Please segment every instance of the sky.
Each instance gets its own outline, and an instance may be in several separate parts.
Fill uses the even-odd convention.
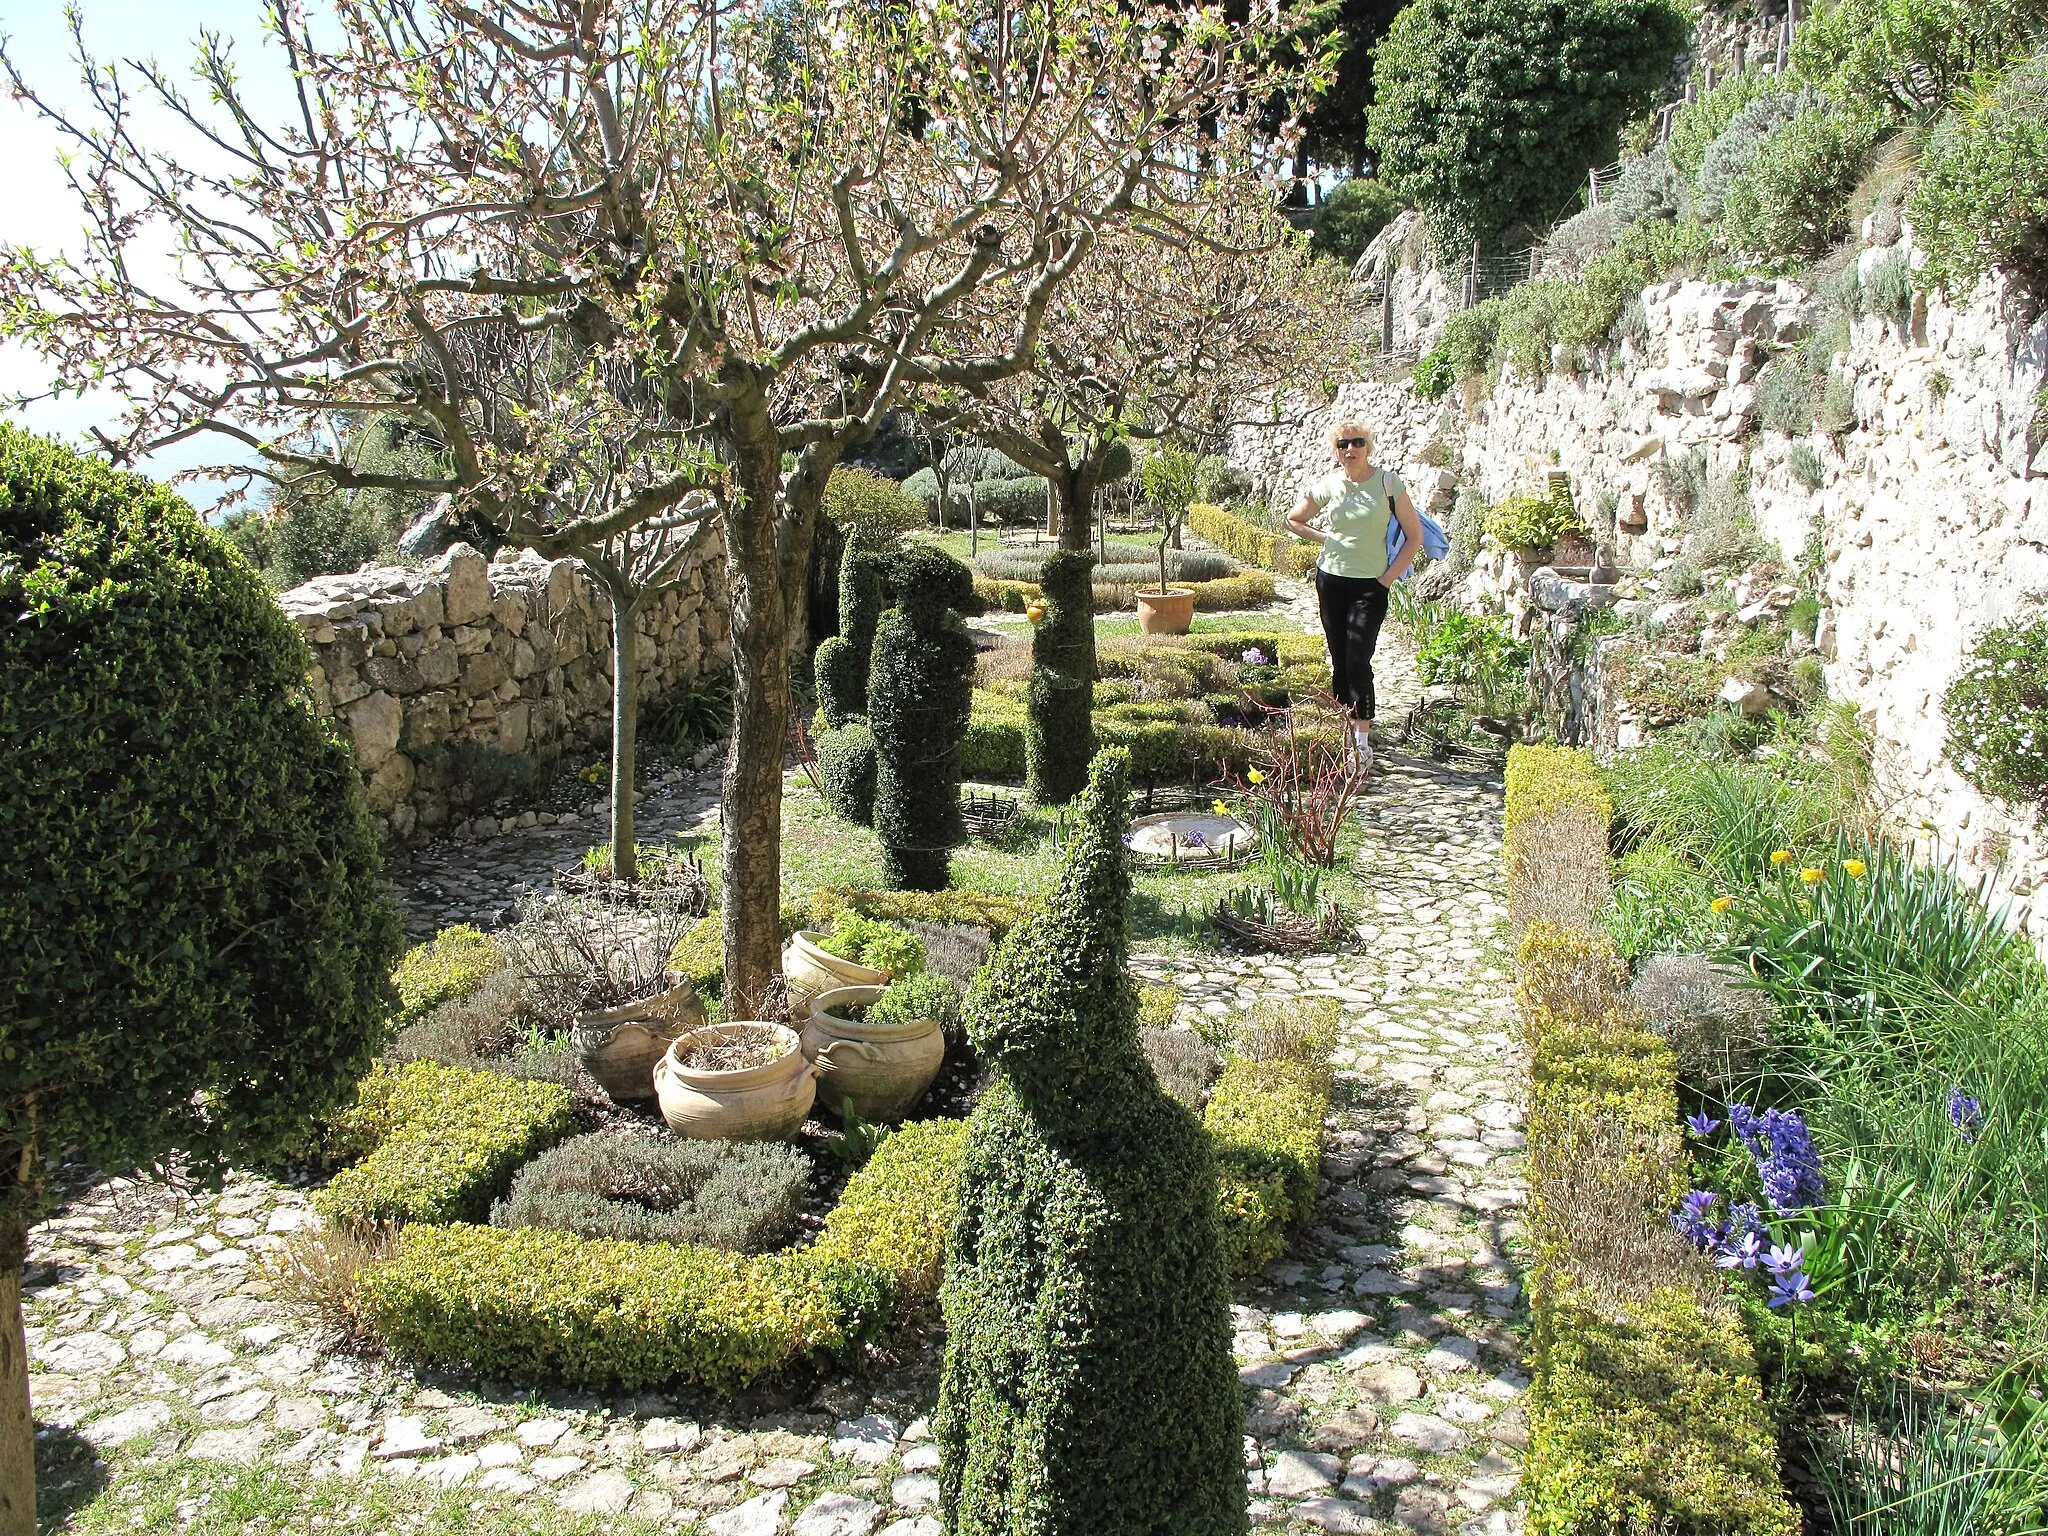
[[[186,80],[200,31],[210,29],[232,41],[251,98],[286,103],[280,57],[263,33],[261,0],[79,0],[88,48],[99,59],[152,59]],[[59,138],[31,109],[0,94],[0,163],[6,167],[6,195],[0,198],[0,243],[46,252],[76,248],[83,219],[57,162]],[[62,0],[0,0],[0,35],[28,83],[69,106],[83,100]],[[116,409],[107,397],[40,402],[12,417],[33,430],[76,440],[87,426],[112,420]],[[41,359],[17,346],[0,342],[0,398],[43,389],[50,380]],[[146,461],[141,467],[158,476],[232,457],[227,444],[183,443]],[[206,506],[218,492],[210,483],[196,481],[183,488],[196,505]],[[175,144],[175,132],[166,124],[160,142]]]

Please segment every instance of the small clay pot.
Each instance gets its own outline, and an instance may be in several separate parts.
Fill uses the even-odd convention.
[[[841,1017],[833,1010],[873,1004],[885,991],[881,986],[835,988],[815,996],[802,1037],[803,1050],[819,1065],[818,1100],[838,1114],[849,1100],[864,1121],[899,1122],[918,1102],[938,1072],[946,1051],[942,1032],[934,1017],[878,1026]]]
[[[686,980],[659,994],[607,1010],[576,1014],[570,1036],[571,1049],[580,1063],[616,1103],[643,1100],[654,1096],[653,1069],[676,1037],[705,1025],[706,1011],[690,982]]]
[[[816,1096],[817,1067],[803,1052],[798,1034],[784,1025],[763,1021],[744,1021],[701,1028],[677,1038],[653,1070],[654,1086],[663,1118],[676,1134],[693,1139],[787,1140],[809,1115]],[[780,1051],[767,1063],[726,1072],[683,1067],[678,1060],[698,1043],[761,1039],[763,1030]]]
[[[886,986],[893,976],[889,970],[865,966],[830,953],[822,948],[820,942],[826,935],[813,931],[799,931],[792,936],[783,953],[784,980],[792,1005],[803,1006],[820,992],[850,986]]]
[[[1195,595],[1190,588],[1169,588],[1164,591],[1139,589],[1136,594],[1138,623],[1141,631],[1147,634],[1186,634],[1190,630],[1193,616]]]

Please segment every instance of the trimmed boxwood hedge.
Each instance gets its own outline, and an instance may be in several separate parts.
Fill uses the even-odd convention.
[[[442,929],[430,940],[407,951],[392,975],[403,1007],[401,1023],[409,1023],[426,1016],[445,1003],[474,993],[488,976],[507,965],[506,955],[497,941],[473,925],[461,924]]]
[[[415,1061],[397,1065],[379,1063],[362,1083],[357,1104],[339,1119],[334,1137],[342,1148],[367,1147],[367,1157],[341,1172],[314,1199],[314,1208],[333,1222],[435,1222],[483,1220],[520,1165],[573,1133],[577,1126],[575,1097],[554,1083],[517,1080],[493,1073]]]
[[[1285,1249],[1286,1229],[1308,1219],[1318,1188],[1323,1122],[1328,1110],[1327,1076],[1310,1065],[1290,1062],[1265,1063],[1236,1058],[1228,1064],[1212,1092],[1203,1117],[1214,1143],[1219,1178],[1218,1215],[1227,1261],[1234,1272],[1249,1273],[1278,1256]]]

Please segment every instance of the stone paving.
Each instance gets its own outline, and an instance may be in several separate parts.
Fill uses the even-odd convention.
[[[927,1428],[940,1341],[919,1334],[858,1379],[802,1383],[724,1403],[696,1394],[607,1398],[415,1372],[342,1353],[277,1300],[263,1260],[314,1219],[302,1188],[239,1174],[217,1195],[122,1179],[89,1183],[33,1232],[25,1293],[46,1511],[122,1497],[124,1481],[174,1473],[189,1492],[154,1529],[178,1530],[198,1520],[223,1479],[265,1473],[324,1487],[376,1486],[429,1508],[509,1511],[523,1531],[578,1517],[618,1532],[700,1530],[716,1536],[939,1536]],[[1137,974],[1181,986],[1183,1015],[1222,1014],[1277,995],[1336,996],[1345,1014],[1319,1210],[1285,1257],[1239,1287],[1233,1317],[1247,1401],[1246,1462],[1255,1523],[1265,1529],[1512,1536],[1519,1531],[1518,1462],[1524,1444],[1517,1246],[1522,1097],[1502,930],[1498,783],[1386,756],[1361,807],[1361,871],[1374,894],[1356,955],[1135,957]],[[402,869],[419,921],[489,916],[512,887],[579,853],[591,830],[574,824],[439,846]],[[654,834],[714,815],[715,778],[683,774],[652,788],[641,827]]]

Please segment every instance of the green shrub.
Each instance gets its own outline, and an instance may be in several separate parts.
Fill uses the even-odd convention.
[[[872,821],[876,788],[877,752],[874,736],[865,723],[856,721],[821,735],[816,748],[819,773],[828,807],[841,819],[863,825]]]
[[[877,765],[873,825],[881,847],[884,876],[890,885],[937,891],[946,887],[951,848],[966,838],[959,805],[960,747],[970,714],[975,651],[958,611],[972,603],[972,577],[965,566],[934,546],[913,548],[898,559],[894,573],[899,605],[884,616],[877,630],[868,696],[868,718],[875,741]]]
[[[889,477],[858,466],[838,466],[829,473],[822,504],[823,515],[847,533],[849,547],[881,552],[894,549],[905,532],[922,527],[928,522],[925,504]]]
[[[1810,490],[1819,490],[1826,481],[1826,471],[1816,449],[1809,443],[1800,442],[1793,445],[1788,456],[1788,470],[1795,480]],[[1813,631],[1808,630],[1809,639]]]
[[[1221,1061],[1214,1047],[1192,1030],[1140,1025],[1141,1046],[1161,1088],[1197,1113],[1203,1109],[1209,1086],[1216,1078]]]
[[[923,945],[917,938],[891,922],[865,915],[859,911],[848,909],[839,912],[833,930],[819,942],[819,947],[827,952],[861,965],[890,972],[892,977],[907,977],[924,969],[925,955]]]
[[[1163,440],[1155,443],[1143,459],[1142,480],[1147,501],[1166,517],[1177,516],[1200,495],[1200,458],[1195,453],[1175,442]]]
[[[576,1105],[572,1095],[555,1084],[513,1081],[499,1075],[420,1062],[378,1067],[363,1082],[358,1103],[337,1122],[337,1139],[344,1145],[370,1148],[362,1162],[341,1171],[314,1199],[314,1208],[336,1224],[354,1222],[441,1222],[484,1219],[519,1165],[568,1136],[575,1129]]]
[[[1374,98],[1367,135],[1383,180],[1408,203],[1424,209],[1441,255],[1461,259],[1475,239],[1491,243],[1514,223],[1541,228],[1579,189],[1586,168],[1616,159],[1623,123],[1655,105],[1689,29],[1684,12],[1659,0],[1417,0],[1400,11],[1374,53]]]
[[[686,932],[674,947],[668,965],[670,971],[689,980],[701,997],[716,998],[722,994],[723,938],[723,918],[715,910],[698,919]]]
[[[898,1297],[911,1300],[936,1298],[943,1278],[947,1236],[957,1210],[959,1182],[970,1135],[966,1121],[928,1119],[896,1128],[864,1167],[852,1176],[811,1251],[821,1263],[871,1267],[892,1274]]]
[[[1571,345],[1592,346],[1614,334],[1631,302],[1638,301],[1641,289],[1702,262],[1711,247],[1710,233],[1691,218],[1675,222],[1659,218],[1647,218],[1624,229],[1613,247],[1589,262],[1581,278],[1583,298],[1561,327],[1560,339]]]
[[[1714,89],[1702,93],[1675,115],[1666,152],[1673,168],[1689,181],[1700,177],[1708,150],[1742,111],[1761,99],[1782,95],[1791,90],[1790,78],[1756,69],[1725,77]]]
[[[1529,648],[1511,635],[1504,618],[1469,614],[1453,609],[1434,629],[1416,652],[1417,671],[1425,685],[1444,684],[1467,686],[1477,684],[1488,671],[1526,668],[1530,659]]]
[[[893,1024],[900,1025],[923,1019],[936,1019],[943,1025],[951,1021],[957,1010],[957,995],[952,982],[943,976],[923,971],[893,980],[868,1011],[867,1022],[877,1025]]]
[[[2048,793],[2048,623],[2036,622],[1995,627],[1977,639],[1964,666],[1943,696],[1948,732],[1945,754],[1965,779],[1987,795],[2010,800],[2038,800]]]
[[[1511,495],[1489,509],[1484,518],[1484,531],[1503,547],[1512,550],[1547,550],[1562,535],[1587,533],[1567,490],[1543,493],[1522,492]]]
[[[745,1254],[778,1247],[794,1233],[809,1181],[810,1161],[794,1147],[775,1143],[713,1142],[602,1131],[571,1138],[542,1153],[517,1171],[506,1199],[493,1206],[490,1224],[503,1228],[539,1227],[602,1239],[701,1245]]]
[[[1826,377],[1816,424],[1820,430],[1835,438],[1856,430],[1860,423],[1853,387],[1845,377],[1831,371]]]
[[[1823,87],[1832,99],[1865,111],[1882,111],[1903,122],[1921,118],[1966,94],[1971,84],[2020,58],[2048,25],[2048,7],[2039,0],[1840,0],[1803,18],[1795,36],[1793,63],[1796,74]]]
[[[1412,375],[1412,385],[1419,398],[1432,401],[1442,398],[1460,379],[1448,356],[1439,345],[1418,359]]]
[[[1040,804],[1062,804],[1071,799],[1084,785],[1093,748],[1092,686],[1096,663],[1091,603],[1084,598],[1094,558],[1087,553],[1064,551],[1049,560],[1044,573],[1045,613],[1035,627],[1032,642],[1032,669],[1026,698],[1025,747],[1027,793]]]
[[[1019,898],[966,890],[924,892],[823,887],[810,893],[800,905],[799,923],[815,928],[835,925],[841,914],[851,911],[895,923],[920,923],[981,928],[998,939],[1026,916],[1030,905]]]
[[[1876,120],[1849,110],[1816,107],[1767,135],[1750,166],[1730,185],[1726,202],[1726,226],[1731,241],[1739,248],[1761,254],[1816,257],[1850,231],[1849,196],[1864,174],[1880,131]]]
[[[1685,1536],[1795,1536],[1801,1517],[1779,1487],[1774,1437],[1748,1340],[1733,1315],[1707,1313],[1695,1297],[1670,1290],[1631,1308],[1619,1323],[1582,1303],[1560,1300],[1545,1305],[1530,1410],[1528,1529],[1532,1536],[1568,1536],[1640,1525]]]
[[[1315,255],[1334,259],[1349,267],[1356,263],[1372,240],[1403,210],[1400,197],[1375,178],[1357,177],[1340,182],[1317,208],[1311,228],[1310,249]]]
[[[1255,494],[1255,486],[1250,474],[1234,465],[1223,454],[1205,455],[1197,464],[1197,494],[1193,501],[1215,505],[1230,505],[1244,502]]]
[[[295,1149],[346,1096],[386,1039],[398,1001],[389,977],[403,944],[352,756],[304,702],[308,650],[248,565],[169,490],[0,423],[0,786],[0,834],[16,865],[0,897],[0,1247],[17,1238],[39,1203],[43,1173],[59,1154],[83,1156],[109,1174],[147,1165],[177,1148],[201,1177]]]
[[[1804,372],[1792,356],[1781,356],[1767,364],[1757,384],[1757,404],[1760,423],[1765,429],[1797,437],[1810,431],[1814,425],[1812,391]]]
[[[416,1022],[403,1027],[384,1058],[391,1061],[431,1060],[454,1066],[477,1066],[479,1059],[496,1055],[510,1043],[526,998],[527,983],[523,976],[509,967],[491,972],[473,992],[451,997]]]
[[[407,1020],[421,1018],[443,1004],[476,991],[490,975],[508,965],[507,958],[500,943],[471,924],[446,927],[431,940],[406,952],[392,975]]]
[[[1455,380],[1486,375],[1495,354],[1504,305],[1500,298],[1482,300],[1470,310],[1461,311],[1447,319],[1432,357],[1440,355]]]
[[[971,491],[980,521],[1013,526],[1042,526],[1047,519],[1050,493],[1048,483],[1043,478],[988,480],[975,483]]]
[[[839,579],[839,633],[821,642],[814,659],[814,675],[819,706],[829,727],[836,729],[865,716],[873,645],[882,610],[884,557],[851,541],[842,556]]]
[[[690,1383],[731,1391],[772,1376],[814,1356],[843,1353],[878,1322],[891,1290],[885,1275],[867,1266],[828,1262],[805,1251],[749,1257],[702,1247],[595,1240],[543,1229],[421,1225],[404,1230],[395,1257],[368,1270],[361,1281],[365,1310],[388,1347],[401,1358],[427,1365],[461,1366],[495,1378],[558,1380],[574,1386],[634,1389]]]
[[[1258,1062],[1240,1056],[1228,1064],[1210,1096],[1203,1118],[1215,1144],[1221,1189],[1218,1209],[1230,1267],[1240,1273],[1255,1269],[1284,1249],[1286,1229],[1307,1219],[1313,1208],[1320,1165],[1323,1120],[1328,1108],[1328,1087],[1311,1067],[1291,1062]],[[1256,1201],[1242,1198],[1241,1189],[1259,1192]]]
[[[1581,284],[1552,278],[1540,278],[1515,285],[1503,298],[1496,341],[1497,356],[1511,362],[1524,378],[1540,376],[1551,369],[1553,344],[1568,341],[1574,348],[1604,339],[1606,325],[1595,327],[1590,323],[1586,290]]]
[[[1126,968],[1130,881],[1124,847],[1128,761],[1112,749],[1097,756],[1081,809],[1081,824],[1045,913],[1013,929],[971,988],[965,1016],[972,1041],[997,1074],[973,1114],[943,1297],[948,1343],[933,1431],[941,1452],[939,1503],[946,1529],[964,1536],[1044,1529],[1068,1536],[1154,1531],[1223,1536],[1245,1529],[1241,1399],[1230,1348],[1229,1290],[1212,1213],[1217,1185],[1207,1142],[1194,1115],[1160,1090],[1137,1042],[1135,987]]]
[[[1284,575],[1297,576],[1304,574],[1313,560],[1313,547],[1288,534],[1257,525],[1216,505],[1200,502],[1189,505],[1187,526],[1199,536],[1218,546],[1239,561]]]
[[[1811,91],[1797,92],[1776,89],[1759,92],[1730,119],[1705,152],[1696,180],[1694,205],[1697,217],[1709,221],[1718,220],[1725,211],[1725,201],[1730,191],[1755,162],[1769,136],[1804,112],[1821,109],[1820,99]]]
[[[1928,254],[1926,273],[1931,283],[1961,301],[1970,293],[1979,274],[1995,266],[2014,274],[2038,305],[2048,305],[2048,54],[2040,54],[1939,125],[1921,158],[1921,177],[1910,202],[1915,242]]]

